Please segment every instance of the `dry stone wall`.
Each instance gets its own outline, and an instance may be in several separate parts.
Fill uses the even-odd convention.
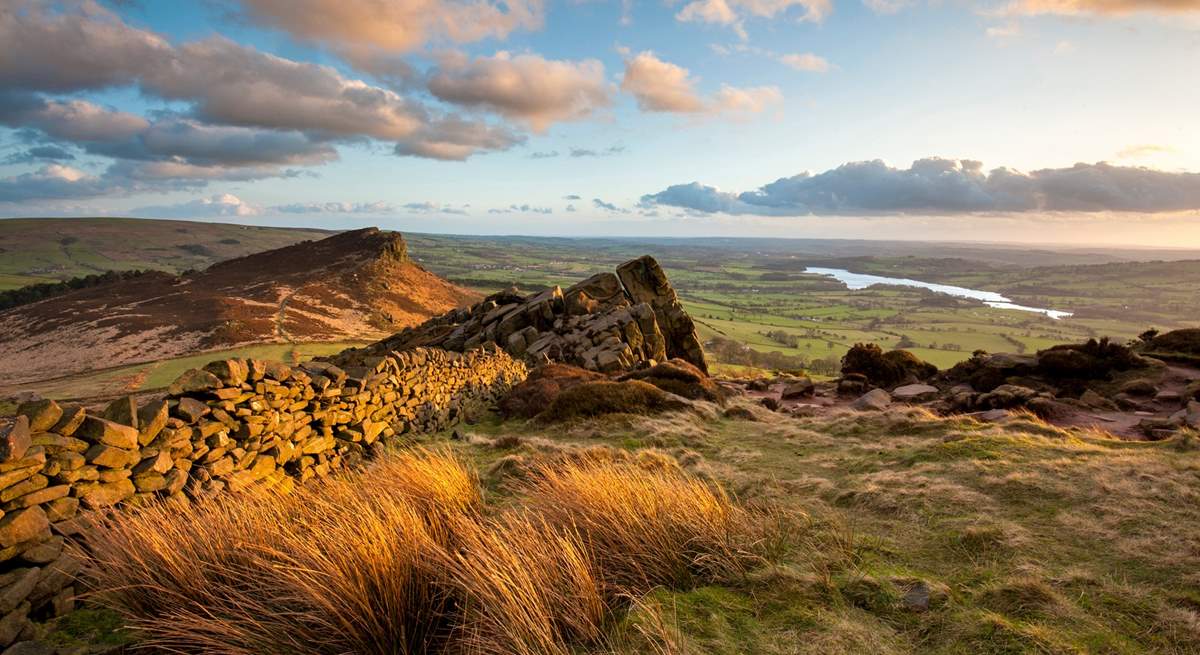
[[[139,405],[131,398],[118,399],[100,411],[63,407],[49,399],[21,405],[16,419],[0,426],[0,648],[33,635],[30,621],[60,615],[72,609],[78,563],[63,542],[81,531],[82,511],[113,508],[180,494],[198,498],[226,491],[291,484],[319,476],[372,455],[386,439],[402,433],[435,431],[453,424],[463,416],[490,405],[527,375],[526,365],[498,349],[476,349],[463,353],[417,347],[410,351],[377,353],[345,368],[315,360],[293,368],[277,362],[235,359],[218,361],[183,374],[164,398]]]
[[[387,351],[418,346],[434,346],[459,352],[491,343],[533,363],[556,361],[610,374],[673,358],[683,359],[707,373],[706,359],[692,319],[684,310],[659,263],[647,255],[620,265],[615,273],[599,273],[564,290],[558,286],[528,297],[511,292],[496,293],[474,306],[457,309],[367,347],[346,351],[330,360],[341,365],[354,365]]]

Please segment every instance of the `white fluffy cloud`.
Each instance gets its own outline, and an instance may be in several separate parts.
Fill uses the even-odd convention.
[[[781,16],[794,16],[799,21],[822,22],[832,11],[832,0],[690,0],[676,15],[676,19],[685,22],[698,22],[723,25],[732,28],[745,39],[746,35],[744,23],[748,17],[771,19]]]
[[[255,22],[284,30],[299,39],[323,44],[351,55],[368,53],[372,50],[387,52],[409,52],[433,41],[464,43],[490,38],[504,38],[517,29],[535,29],[542,25],[545,4],[540,0],[505,0],[501,2],[476,0],[240,0],[245,15]]]
[[[672,186],[642,198],[643,206],[665,205],[683,208],[694,212],[783,216],[813,215],[1062,211],[1067,212],[1167,212],[1200,209],[1200,174],[1164,172],[1145,168],[1114,166],[1106,163],[1078,164],[1070,168],[1037,170],[1027,173],[1005,168],[984,171],[979,161],[930,158],[916,161],[907,169],[893,168],[878,160],[850,163],[816,175],[805,173],[780,179],[751,192],[729,193],[696,182]]]
[[[782,101],[782,95],[776,86],[743,88],[725,85],[710,98],[703,97],[695,88],[698,81],[686,68],[660,59],[653,52],[645,51],[627,59],[621,88],[635,98],[640,109],[651,112],[703,114],[736,113],[756,113]]]
[[[543,132],[556,122],[580,120],[611,104],[612,85],[606,81],[604,66],[598,60],[568,61],[548,60],[538,55],[528,54],[513,55],[502,51],[493,56],[470,59],[460,55],[444,57],[440,65],[431,74],[428,85],[430,92],[440,99],[460,105],[486,108],[504,116],[527,123],[535,132]]]
[[[250,204],[231,194],[216,194],[206,198],[201,198],[175,204],[143,207],[132,210],[131,214],[135,216],[154,218],[206,218],[229,217],[243,217],[260,215],[263,211],[258,207]]]

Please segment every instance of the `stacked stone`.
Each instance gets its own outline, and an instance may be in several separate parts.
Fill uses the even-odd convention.
[[[459,351],[492,344],[531,362],[558,361],[609,374],[672,358],[681,358],[707,372],[706,360],[692,321],[682,307],[663,271],[652,257],[642,257],[619,266],[616,273],[600,273],[564,290],[557,286],[528,298],[512,292],[498,293],[469,308],[460,308],[365,348],[348,351],[330,361],[341,364],[355,362],[394,349],[424,345]]]
[[[426,432],[446,428],[464,415],[491,404],[526,376],[526,366],[502,351],[480,349],[462,353],[421,348],[374,357],[344,369],[326,362],[310,361],[294,369],[278,362],[234,359],[218,361],[183,374],[170,388],[166,398],[138,406],[131,397],[115,400],[100,412],[62,407],[50,399],[20,405],[17,418],[0,426],[0,648],[31,634],[30,620],[60,615],[72,608],[79,562],[64,550],[64,539],[80,532],[79,509],[101,509],[179,494],[202,498],[219,492],[288,485],[323,475],[369,456],[388,437],[407,432]]]

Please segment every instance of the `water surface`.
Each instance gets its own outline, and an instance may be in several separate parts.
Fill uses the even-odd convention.
[[[804,272],[833,277],[847,286],[850,290],[859,290],[875,285],[890,285],[923,288],[947,295],[978,300],[991,307],[997,308],[1041,313],[1055,320],[1072,316],[1073,313],[1051,309],[1026,306],[1013,303],[1010,299],[998,293],[956,286],[925,282],[916,280],[855,273],[842,269],[807,267]]]

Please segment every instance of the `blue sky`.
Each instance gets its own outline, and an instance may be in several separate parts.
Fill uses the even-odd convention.
[[[0,215],[128,215],[339,227],[372,224],[431,232],[566,234],[770,235],[1200,245],[1200,84],[1200,2],[1157,0],[1015,0],[1011,3],[784,0],[629,1],[249,0],[96,3],[12,0],[0,12]],[[404,80],[380,72],[383,59],[408,69]],[[248,78],[224,88],[232,75]]]

